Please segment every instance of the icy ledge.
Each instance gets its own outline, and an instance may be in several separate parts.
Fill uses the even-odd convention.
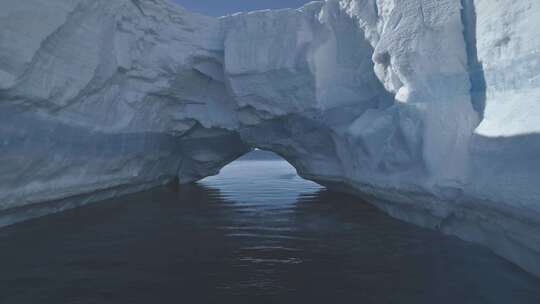
[[[276,151],[294,165],[302,176],[340,190],[353,192],[399,218],[483,244],[529,271],[540,276],[540,41],[535,30],[540,27],[540,2],[531,0],[409,0],[335,0],[310,3],[302,8],[237,14],[218,19],[195,15],[165,1],[119,0],[4,0],[0,14],[0,226],[173,181],[188,183],[219,172],[221,167],[255,147]]]

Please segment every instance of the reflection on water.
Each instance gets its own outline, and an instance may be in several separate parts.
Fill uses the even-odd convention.
[[[332,192],[299,178],[288,164],[282,161],[239,161],[225,168],[219,176],[206,179],[199,184],[181,187],[177,192],[166,189],[158,189],[47,217],[0,230],[0,303],[297,303],[500,303],[540,303],[540,281],[480,247],[394,220],[356,198]]]

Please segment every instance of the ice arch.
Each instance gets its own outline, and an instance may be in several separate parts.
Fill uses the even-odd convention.
[[[255,146],[276,152],[295,166],[302,177],[360,195],[396,217],[488,245],[501,255],[540,275],[540,186],[538,102],[540,84],[537,77],[540,42],[535,35],[540,5],[531,0],[503,0],[494,5],[489,0],[413,0],[409,1],[373,0],[331,0],[311,3],[299,9],[245,13],[218,19],[192,14],[163,0],[57,0],[5,0],[0,15],[0,225],[129,192],[137,191],[175,180],[189,182],[218,172],[221,167]],[[43,202],[55,202],[54,207],[42,207]]]

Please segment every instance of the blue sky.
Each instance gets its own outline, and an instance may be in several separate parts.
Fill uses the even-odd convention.
[[[292,8],[296,8],[301,6],[306,3],[310,2],[310,0],[171,0],[181,5],[191,11],[214,16],[220,16],[241,11],[249,11],[261,9]]]

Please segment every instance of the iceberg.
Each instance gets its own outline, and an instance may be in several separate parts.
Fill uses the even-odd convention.
[[[0,16],[0,226],[172,182],[189,183],[218,173],[222,167],[255,148],[276,152],[292,164],[303,177],[335,189],[354,193],[395,217],[481,244],[534,274],[540,275],[540,80],[540,42],[534,29],[540,27],[540,2],[529,0],[416,0],[332,0],[312,2],[298,9],[266,10],[214,18],[191,13],[165,0],[56,0],[4,0]]]

